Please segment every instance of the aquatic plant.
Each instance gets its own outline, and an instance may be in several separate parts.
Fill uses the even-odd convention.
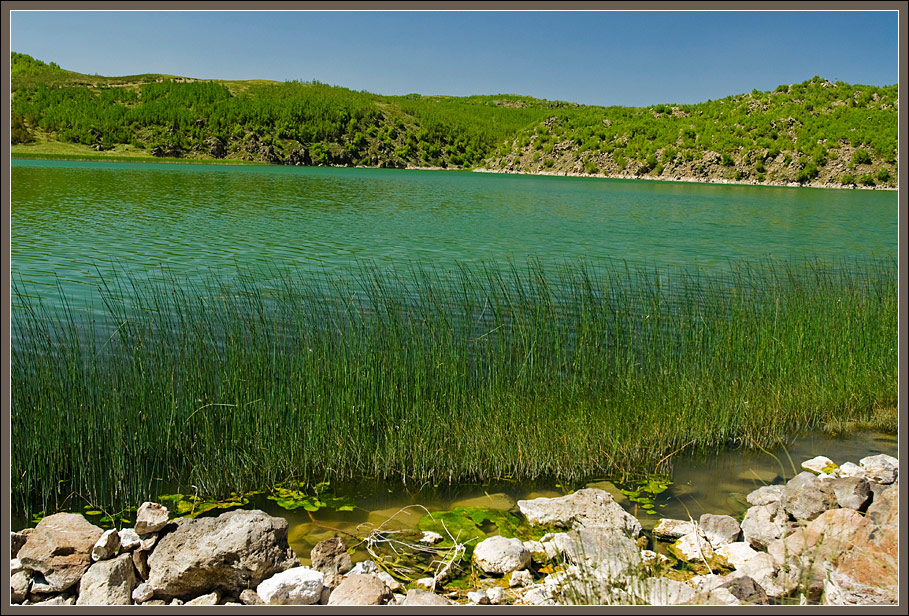
[[[115,510],[197,485],[200,498],[217,499],[297,481],[311,485],[333,479],[372,477],[398,482],[480,480],[494,477],[578,479],[588,475],[644,475],[682,445],[694,450],[737,442],[764,446],[826,421],[862,421],[897,403],[897,280],[894,260],[847,263],[734,262],[722,272],[634,266],[618,262],[467,268],[445,271],[415,266],[393,269],[364,266],[351,275],[245,272],[195,288],[179,280],[149,282],[114,276],[99,292],[104,308],[101,314],[68,304],[52,311],[15,282],[11,374],[11,484],[16,506],[26,512],[54,510],[74,495]]]

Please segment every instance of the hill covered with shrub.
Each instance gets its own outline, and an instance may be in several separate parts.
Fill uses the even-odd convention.
[[[895,187],[897,175],[898,86],[879,87],[830,82],[816,76],[806,82],[689,105],[661,104],[644,108],[588,106],[516,95],[450,96],[385,96],[314,82],[210,81],[165,75],[102,77],[71,72],[23,54],[12,53],[12,140],[14,156],[50,152],[52,144],[69,144],[88,153],[121,154],[200,159],[252,160],[280,164],[486,169],[505,172],[585,174],[620,177]]]

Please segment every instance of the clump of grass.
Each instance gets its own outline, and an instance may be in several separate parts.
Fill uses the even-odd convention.
[[[103,318],[67,305],[50,311],[17,284],[12,347],[12,491],[19,508],[50,510],[75,497],[114,507],[155,497],[160,490],[197,488],[202,495],[220,497],[294,480],[313,481],[369,476],[403,482],[476,480],[499,476],[572,478],[647,469],[683,445],[705,449],[743,438],[767,445],[800,429],[830,421],[862,420],[897,401],[897,293],[894,261],[850,264],[737,263],[719,273],[580,262],[559,267],[462,268],[450,273],[415,266],[391,271],[365,266],[349,277],[295,273],[212,281],[198,289],[176,280],[149,285],[117,278],[99,292],[105,307]]]

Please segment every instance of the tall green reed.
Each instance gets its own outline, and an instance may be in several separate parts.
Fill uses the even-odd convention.
[[[305,481],[366,476],[409,482],[474,480],[498,476],[579,478],[592,473],[640,472],[680,446],[716,447],[737,439],[764,446],[822,421],[869,418],[875,407],[897,405],[897,311],[896,264],[890,260],[842,263],[733,262],[721,273],[580,261],[557,266],[426,268],[415,265],[389,270],[363,265],[350,275],[246,271],[229,280],[214,277],[196,288],[174,278],[152,284],[117,276],[100,288],[103,312],[77,311],[64,300],[54,311],[30,298],[19,282],[13,292],[24,297],[13,316],[12,375],[12,489],[18,508],[48,510],[76,500],[116,507],[154,497],[161,490],[194,486],[209,496],[261,488],[294,478]]]

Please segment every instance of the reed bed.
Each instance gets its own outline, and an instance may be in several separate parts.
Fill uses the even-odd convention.
[[[895,260],[845,263],[736,262],[719,272],[582,262],[556,266],[461,267],[451,271],[413,266],[396,269],[361,266],[348,275],[256,272],[194,286],[176,279],[150,285],[118,277],[100,290],[104,317],[66,305],[51,310],[18,285],[13,292],[24,298],[13,312],[11,475],[15,506],[27,512],[86,502],[113,507],[137,504],[174,487],[211,496],[260,489],[292,479],[307,481],[372,477],[396,482],[481,480],[494,477],[575,479],[595,474],[652,472],[673,451],[740,443],[765,446],[828,420],[860,420],[897,403],[897,270]]]

